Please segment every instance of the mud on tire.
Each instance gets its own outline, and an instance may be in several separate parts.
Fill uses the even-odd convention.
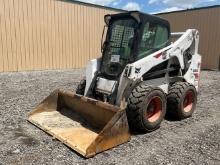
[[[197,99],[197,92],[194,86],[186,82],[177,82],[172,85],[169,91],[169,93],[167,97],[167,111],[169,116],[176,119],[182,119],[190,117],[193,113],[196,107]]]
[[[135,88],[133,90],[130,95],[128,99],[128,105],[126,110],[129,126],[133,131],[138,132],[149,132],[159,128],[159,127],[161,123],[164,118],[166,111],[166,96],[163,91],[159,88],[150,86],[142,82]]]
[[[76,94],[84,95],[86,84],[86,79],[85,78],[81,80],[78,85],[76,89]]]

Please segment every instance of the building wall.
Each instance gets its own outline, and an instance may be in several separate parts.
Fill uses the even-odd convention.
[[[192,10],[180,12],[167,13],[157,15],[159,16],[166,19],[170,22],[172,31],[184,31],[189,28],[195,28],[199,30],[200,35],[199,52],[202,56],[202,68],[205,69],[220,69],[220,7],[217,7],[213,8],[209,8],[196,10]]]
[[[118,11],[104,8],[98,8],[93,6],[89,6],[78,3],[74,3],[70,1],[48,0],[0,0],[0,72],[11,71],[37,70],[52,69],[83,68],[88,60],[100,56],[100,48],[101,38],[104,22],[103,16],[108,13],[114,13]]]
[[[72,0],[0,0],[0,72],[37,70],[54,69],[83,68],[90,59],[95,58],[101,55],[100,49],[102,32],[104,23],[103,16],[106,14],[121,12],[119,10],[77,3]],[[171,24],[172,31],[183,31],[189,28],[197,28],[200,32],[200,40],[199,51],[203,58],[202,67],[208,69],[219,69],[220,57],[220,7],[216,8],[210,8],[198,10],[192,10],[181,12],[176,12],[158,15],[169,20]]]

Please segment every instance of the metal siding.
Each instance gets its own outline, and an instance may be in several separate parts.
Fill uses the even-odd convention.
[[[103,8],[99,8],[87,5],[56,0],[0,0],[0,72],[11,71],[37,70],[50,69],[57,69],[80,68],[85,67],[88,60],[101,56],[100,47],[101,37],[104,23],[103,16],[108,13],[116,13],[116,11]],[[220,41],[220,8],[214,8],[181,12],[159,15],[171,21],[172,31],[182,31],[188,28],[197,28],[200,32],[200,40],[199,51],[203,57],[203,68],[214,69],[218,69],[220,61],[220,49],[219,45]]]
[[[102,8],[64,1],[54,0],[0,0],[0,72],[32,70],[55,69],[84,68],[88,60],[100,56],[100,43],[101,35],[104,23],[103,16],[107,13],[116,13],[116,11]]]
[[[178,12],[169,13],[165,14],[159,14],[159,16],[166,19],[170,22],[172,31],[184,31],[189,28],[195,28],[199,30],[200,34],[199,52],[202,56],[203,59],[202,64],[202,68],[207,69],[219,69],[220,49],[219,42],[220,44],[220,7],[216,7],[218,8],[209,8],[197,10]]]
[[[0,0],[0,5],[1,3],[0,8],[0,21],[1,19],[0,24],[0,28],[1,26],[0,31],[0,44],[1,42],[0,47],[0,72],[4,71],[5,69],[6,71],[6,59],[7,55],[2,55],[5,54],[6,54],[4,50],[4,44],[3,44],[4,42],[3,37],[4,31],[3,26],[4,28],[4,17],[3,13],[4,15],[3,9],[4,11],[3,4],[2,0]]]

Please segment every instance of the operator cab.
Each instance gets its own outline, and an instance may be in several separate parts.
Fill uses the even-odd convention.
[[[102,48],[102,52],[101,75],[108,79],[116,80],[120,75],[124,69],[127,64],[132,63],[147,56],[160,49],[165,47],[169,44],[170,40],[170,27],[169,22],[161,18],[143,13],[136,11],[131,11],[131,12],[109,15],[105,15],[105,22],[108,29],[106,34],[106,38]]]

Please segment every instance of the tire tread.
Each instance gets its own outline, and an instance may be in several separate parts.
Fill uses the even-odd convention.
[[[150,92],[154,90],[158,90],[162,91],[160,89],[156,87],[156,88],[153,87],[148,85],[143,82],[142,82],[132,91],[128,99],[128,103],[127,114],[129,125],[131,129],[136,131],[139,132],[149,132],[153,130],[146,130],[146,128],[144,125],[142,117],[142,113],[141,108],[142,110],[142,104],[145,99],[146,95],[150,93]],[[165,98],[165,95],[164,96]]]
[[[167,97],[167,110],[168,114],[175,118],[180,119],[186,118],[186,116],[182,113],[182,109],[180,109],[181,105],[181,101],[184,93],[189,87],[193,89],[196,91],[194,86],[190,84],[187,82],[175,82],[171,87],[169,91],[169,93]]]

